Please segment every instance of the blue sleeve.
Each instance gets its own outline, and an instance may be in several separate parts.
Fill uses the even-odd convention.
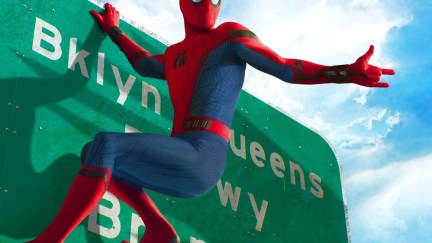
[[[158,60],[154,57],[147,58],[145,57],[136,61],[133,67],[139,74],[145,77],[148,77],[160,79],[165,79],[164,68],[164,64]]]
[[[292,83],[294,78],[294,72],[292,67],[287,65],[282,64],[272,60],[264,55],[248,47],[244,44],[240,42],[235,42],[235,52],[238,58],[239,58],[246,62],[253,67],[261,71],[276,77],[288,83]]]
[[[292,67],[278,63],[274,61],[260,53],[251,49],[244,44],[240,42],[235,42],[235,51],[238,57],[253,67],[261,71],[271,75],[284,81],[290,83],[292,83],[294,79],[294,72]]]

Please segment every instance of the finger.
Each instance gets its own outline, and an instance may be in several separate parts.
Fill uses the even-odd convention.
[[[369,62],[369,60],[373,54],[374,52],[374,46],[372,45],[371,44],[367,52],[361,57],[362,61],[367,62]]]
[[[110,8],[112,12],[117,14],[118,16],[119,14],[119,12],[114,6],[110,5]]]
[[[365,81],[363,80],[359,82],[355,82],[358,84],[366,87],[373,88],[385,88],[389,87],[389,83],[385,82],[381,82]]]
[[[378,82],[374,83],[371,87],[382,88],[388,88],[390,86],[389,83],[385,82]]]
[[[97,11],[93,10],[90,11],[90,12],[93,17],[99,22],[103,21],[102,20],[102,17]]]
[[[385,75],[394,75],[395,73],[396,72],[392,69],[381,69],[382,74]]]
[[[107,9],[109,9],[109,11],[114,12],[115,12],[115,11],[114,7],[110,4],[108,3],[106,6]]]
[[[108,3],[106,3],[104,4],[105,12],[105,13],[110,14],[108,13],[112,12],[112,5]]]

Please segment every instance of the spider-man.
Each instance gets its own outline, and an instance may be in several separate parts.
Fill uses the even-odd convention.
[[[255,34],[240,24],[231,22],[225,23],[213,28],[220,9],[221,0],[180,0],[180,6],[184,19],[186,36],[184,40],[168,47],[164,54],[152,55],[133,41],[119,29],[119,13],[109,3],[105,4],[105,11],[102,15],[92,9],[91,13],[101,28],[125,54],[135,70],[144,76],[167,80],[169,90],[174,110],[172,137],[147,134],[100,133],[95,136],[94,140],[83,148],[82,156],[83,166],[72,185],[60,211],[49,227],[32,242],[62,242],[67,236],[91,211],[97,204],[107,189],[137,211],[146,225],[146,232],[140,242],[179,242],[179,238],[171,225],[161,214],[142,188],[153,190],[168,195],[178,197],[195,197],[206,193],[216,184],[223,172],[231,123],[237,99],[244,80],[246,63],[256,68],[289,83],[306,84],[335,83],[353,83],[370,87],[389,87],[388,83],[379,82],[381,74],[394,75],[394,71],[390,69],[383,69],[367,64],[373,53],[373,46],[352,65],[324,66],[301,60],[283,58],[261,43]]]

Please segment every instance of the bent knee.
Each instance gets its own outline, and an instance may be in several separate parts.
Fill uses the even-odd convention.
[[[213,176],[204,178],[200,178],[194,181],[193,186],[190,190],[189,192],[191,196],[192,197],[198,197],[206,194],[212,190],[215,186],[219,180],[220,178],[215,175]]]
[[[94,146],[97,150],[97,152],[106,153],[111,153],[116,151],[118,146],[118,138],[116,137],[116,133],[104,132],[100,132],[95,135],[92,144],[93,142]]]
[[[191,184],[193,185],[191,189],[191,194],[195,197],[201,196],[206,194],[214,188],[222,176],[224,169],[224,160],[219,163],[215,161],[213,161],[213,168],[209,168],[201,169],[198,174],[196,172],[196,176]]]
[[[92,142],[85,145],[82,150],[81,157],[81,161],[87,166],[91,167],[95,167],[112,168],[114,164],[117,149],[118,145],[118,140],[115,135],[115,133],[101,132],[96,134]]]
[[[87,158],[90,147],[92,143],[93,142],[90,142],[86,143],[83,147],[81,151],[81,157],[80,155],[81,163],[81,164],[85,164],[85,162]]]

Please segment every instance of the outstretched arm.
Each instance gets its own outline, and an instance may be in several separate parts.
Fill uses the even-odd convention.
[[[94,10],[90,12],[96,20],[103,31],[107,33],[112,40],[125,54],[131,64],[137,72],[144,76],[152,77],[161,79],[165,79],[163,61],[164,63],[164,55],[152,55],[122,32],[119,27],[119,13],[111,4],[107,3],[104,6],[106,11],[102,14]]]
[[[328,66],[318,64],[303,60],[297,59],[283,58],[266,46],[251,32],[244,27],[238,24],[232,23],[235,30],[230,32],[236,32],[239,34],[233,34],[234,38],[231,40],[237,42],[236,55],[240,58],[256,68],[290,83],[305,84],[340,83],[355,83],[359,85],[370,87],[388,87],[389,83],[380,82],[381,75],[393,75],[395,72],[391,69],[383,69],[368,64],[369,60],[373,53],[374,48],[371,45],[369,50],[354,63],[349,65]]]

